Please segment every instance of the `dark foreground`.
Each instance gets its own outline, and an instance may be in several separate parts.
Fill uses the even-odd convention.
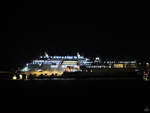
[[[138,78],[132,78],[121,79],[121,78],[112,79],[108,78],[100,78],[96,80],[94,79],[88,80],[82,80],[84,79],[78,80],[43,80],[15,81],[1,80],[0,83],[1,97],[8,99],[13,99],[12,104],[8,103],[6,104],[12,106],[14,101],[18,101],[18,104],[15,104],[16,107],[22,105],[20,106],[24,108],[23,111],[32,112],[32,113],[40,110],[42,112],[62,113],[83,112],[90,111],[88,112],[96,113],[98,112],[117,113],[138,112],[142,113],[146,105],[149,105],[149,95],[150,95],[149,91],[150,87],[148,82],[145,82]],[[31,111],[29,109],[30,107]]]

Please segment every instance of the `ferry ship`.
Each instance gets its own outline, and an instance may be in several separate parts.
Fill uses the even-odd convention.
[[[93,76],[95,74],[100,75],[100,73],[104,75],[107,73],[111,74],[114,73],[122,71],[123,72],[136,72],[134,71],[138,70],[138,64],[136,60],[131,61],[127,60],[116,60],[118,61],[110,60],[102,60],[100,57],[90,58],[82,56],[78,52],[76,56],[49,56],[47,52],[44,52],[46,53],[43,56],[39,56],[38,59],[34,60],[33,61],[26,64],[25,65],[24,67],[17,71],[20,73],[20,74],[18,78],[22,79],[22,75],[26,75],[26,79],[28,79],[30,75],[33,75],[35,77],[40,77],[41,75],[47,77],[52,77],[53,75],[56,77],[61,77],[67,73],[69,75],[73,74],[77,76],[80,72],[80,75],[91,75]],[[14,75],[14,79],[17,79],[16,75],[15,77]]]
[[[42,74],[48,76],[54,75],[59,76],[60,76],[65,72],[76,72],[83,71],[79,68],[84,65],[87,66],[91,66],[92,64],[92,63],[89,58],[85,58],[84,56],[81,56],[78,52],[76,56],[49,56],[45,51],[45,55],[41,56],[36,60],[34,60],[31,62],[26,64],[26,65],[22,70],[21,68],[20,72],[25,74],[27,75],[31,74],[36,76],[40,76]]]

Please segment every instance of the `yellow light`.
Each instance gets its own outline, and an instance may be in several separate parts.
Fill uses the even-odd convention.
[[[26,79],[27,81],[28,77],[26,74]]]
[[[68,65],[76,65],[77,63],[77,61],[64,61],[63,64]]]
[[[13,79],[13,80],[17,80],[17,78],[14,74]]]
[[[68,72],[70,71],[70,68],[68,66],[65,71]]]
[[[123,68],[124,67],[123,64],[114,64],[114,68]]]
[[[23,79],[23,76],[21,75],[19,75],[19,79]]]

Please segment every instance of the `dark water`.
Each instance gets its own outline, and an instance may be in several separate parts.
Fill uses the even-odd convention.
[[[95,79],[96,78],[85,79],[87,80],[83,79],[78,80],[74,78],[70,80],[66,79],[49,80],[17,81],[0,80],[0,85],[1,97],[5,98],[6,99],[10,99],[7,101],[7,105],[13,105],[13,102],[16,101],[18,102],[17,106],[21,105],[21,108],[24,108],[23,111],[32,112],[38,111],[45,112],[47,111],[55,113],[65,113],[80,112],[84,112],[88,111],[94,113],[100,112],[115,113],[139,112],[142,113],[144,110],[144,106],[149,104],[149,95],[150,95],[149,91],[150,87],[149,86],[149,82],[145,82],[138,78],[100,78],[102,77]],[[13,100],[11,104],[10,103],[10,101],[13,97]],[[31,111],[28,109],[27,108],[31,108]]]

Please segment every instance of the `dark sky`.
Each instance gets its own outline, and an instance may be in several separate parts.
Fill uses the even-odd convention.
[[[138,39],[136,40],[124,38],[127,36],[131,38],[135,35],[133,34],[129,36],[128,34],[130,33],[125,33],[107,32],[98,32],[95,24],[77,25],[72,24],[66,25],[65,24],[61,25],[57,24],[58,25],[52,24],[54,25],[49,25],[50,29],[46,32],[29,32],[15,33],[7,32],[4,34],[5,38],[1,41],[1,57],[4,59],[1,59],[1,66],[7,67],[12,66],[19,64],[23,64],[27,61],[36,58],[36,56],[42,55],[45,51],[49,53],[51,55],[71,55],[71,54],[75,55],[79,51],[82,55],[89,56],[113,57],[122,56],[122,57],[127,56],[133,56],[137,57],[142,56],[147,49],[143,51],[140,47],[142,42]],[[14,38],[10,39],[8,39],[8,37],[16,37],[21,37],[18,39]],[[147,47],[146,44],[145,47]]]
[[[71,55],[71,54],[75,55],[79,51],[82,55],[89,56],[113,57],[123,56],[132,56],[137,57],[141,56],[141,57],[145,54],[148,49],[148,45],[147,41],[140,39],[133,39],[135,38],[132,38],[137,36],[137,34],[132,32],[103,32],[98,29],[98,25],[96,24],[51,24],[40,26],[39,27],[35,26],[33,30],[35,32],[31,32],[30,29],[31,26],[25,25],[25,28],[30,30],[27,30],[19,31],[17,27],[11,27],[12,23],[9,23],[9,31],[7,32],[3,32],[3,39],[1,39],[1,58],[2,56],[1,62],[1,66],[5,66],[5,67],[14,65],[18,64],[22,64],[29,60],[33,59],[37,56],[41,55],[46,51],[51,55]],[[42,30],[42,26],[47,28],[47,30],[40,32],[39,32],[37,28],[38,28]],[[14,29],[17,29],[18,31],[13,32]],[[143,50],[143,44],[141,43],[145,43],[144,48]]]
[[[1,43],[0,48],[2,54],[1,55],[1,67],[11,67],[15,65],[22,64],[23,64],[27,61],[37,57],[38,56],[44,54],[45,51],[51,55],[76,55],[77,52],[79,52],[83,55],[90,56],[94,56],[103,54],[103,52],[105,53],[106,48],[105,48],[101,45],[104,45],[102,40],[108,38],[106,39],[111,39],[112,37],[112,32],[97,32],[96,25],[97,24],[51,24],[39,26],[33,26],[29,24],[33,24],[31,22],[26,25],[20,26],[19,22],[18,24],[14,23],[11,19],[12,19],[16,20],[12,17],[10,17],[8,23],[8,30],[7,32],[3,32],[3,39],[1,39]]]
[[[58,55],[75,54],[79,51],[82,55],[89,56],[103,56],[107,57],[120,56],[134,56],[139,57],[137,56],[145,57],[148,51],[149,46],[149,42],[143,39],[143,37],[139,36],[139,32],[123,31],[118,31],[108,30],[104,28],[102,23],[100,24],[58,24],[61,23],[68,23],[62,18],[57,18],[55,21],[45,16],[41,16],[35,15],[35,13],[24,6],[24,9],[20,6],[16,6],[15,10],[13,9],[9,11],[8,18],[3,22],[7,21],[3,28],[3,32],[1,32],[0,48],[1,54],[1,62],[0,67],[11,67],[17,64],[21,64],[25,63],[29,59],[35,58],[36,56],[40,55],[46,51],[52,55]],[[76,23],[74,22],[68,22],[69,23]]]

